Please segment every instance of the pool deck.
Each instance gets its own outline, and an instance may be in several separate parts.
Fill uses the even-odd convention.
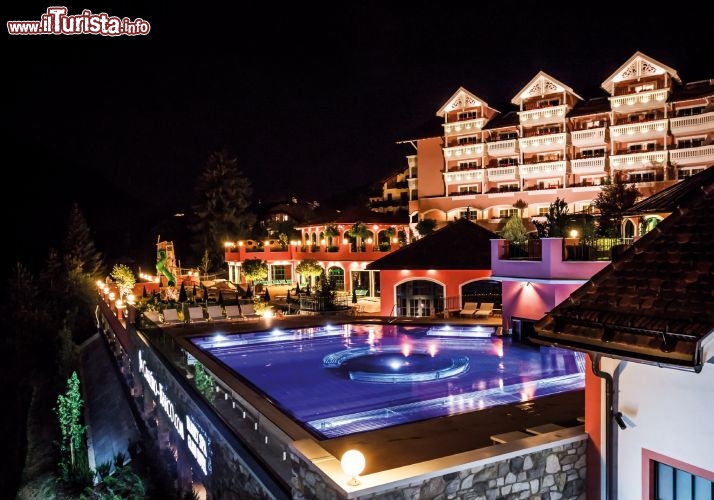
[[[584,414],[584,390],[547,396],[530,401],[485,409],[469,413],[438,418],[380,429],[337,438],[320,440],[309,434],[277,409],[271,407],[265,399],[240,382],[228,371],[217,365],[210,367],[217,376],[261,407],[261,412],[296,440],[310,437],[338,460],[346,450],[353,448],[359,448],[367,458],[366,474],[383,471],[473,450],[492,446],[491,436],[514,431],[521,431],[546,424],[555,424],[569,428],[583,425],[578,419]],[[319,316],[289,316],[282,319],[237,320],[209,322],[191,325],[173,325],[165,328],[185,349],[194,350],[189,341],[180,341],[183,337],[204,336],[213,332],[228,331],[236,333],[283,328],[296,328],[323,324],[331,317]],[[335,323],[366,322],[388,323],[395,322],[410,324],[500,325],[502,320],[499,316],[485,318],[450,318],[446,320],[431,318],[390,318],[362,315],[356,316],[334,316]]]

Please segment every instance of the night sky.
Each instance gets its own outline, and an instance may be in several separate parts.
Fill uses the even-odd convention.
[[[404,165],[411,148],[396,141],[413,138],[427,126],[439,131],[436,110],[462,85],[503,113],[514,109],[509,100],[539,71],[545,71],[586,98],[603,95],[598,85],[638,50],[676,69],[685,82],[714,77],[712,28],[683,10],[680,16],[673,8],[611,5],[608,9],[584,11],[580,3],[521,6],[519,2],[359,2],[334,2],[329,10],[321,3],[293,2],[284,7],[270,2],[236,3],[228,10],[197,3],[181,8],[177,2],[113,2],[66,4],[71,15],[86,10],[150,22],[152,31],[146,36],[107,37],[88,35],[3,36],[6,102],[2,112],[6,153],[6,217],[13,218],[15,260],[28,261],[42,257],[62,234],[71,203],[77,201],[95,233],[98,247],[109,257],[139,247],[151,256],[155,248],[142,246],[147,233],[154,242],[162,220],[189,207],[192,185],[211,151],[229,148],[254,187],[254,199],[268,201],[292,196],[319,201],[383,178]],[[4,7],[6,20],[39,20],[51,4],[18,2]]]

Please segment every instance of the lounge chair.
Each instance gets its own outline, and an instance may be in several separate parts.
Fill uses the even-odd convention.
[[[212,305],[208,306],[206,312],[210,321],[218,321],[226,319],[223,314],[223,308],[219,305]]]
[[[227,305],[226,307],[225,305],[225,310],[226,318],[229,319],[238,319],[242,317],[239,306],[237,305]]]
[[[207,321],[204,315],[202,306],[192,306],[188,308],[189,322],[194,323]]]
[[[142,313],[143,317],[148,320],[155,324],[160,324],[160,320],[159,313],[158,311],[151,310],[147,310]]]
[[[182,320],[179,318],[177,309],[173,308],[168,308],[163,310],[163,323],[173,324],[182,323]]]
[[[459,316],[474,316],[474,315],[478,308],[478,304],[474,302],[465,302],[463,307],[459,312]]]
[[[243,304],[240,304],[240,308],[242,317],[247,319],[252,318],[259,318],[254,309],[254,305],[251,303],[247,303]]]
[[[493,315],[494,303],[481,303],[479,307],[474,314],[475,317],[488,317]]]

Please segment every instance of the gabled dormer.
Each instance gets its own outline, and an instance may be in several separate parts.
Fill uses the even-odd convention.
[[[435,114],[443,119],[444,135],[446,136],[475,134],[480,132],[487,121],[497,113],[496,109],[491,108],[481,99],[462,87],[460,87]]]
[[[681,79],[675,70],[637,51],[632,57],[608,77],[601,85],[603,89],[611,95],[610,100],[612,110],[621,113],[630,113],[665,105],[671,91],[672,81],[681,83]]]
[[[566,115],[581,98],[572,89],[556,79],[541,71],[525,86],[518,93],[511,101],[515,105],[520,107],[519,116],[520,124],[528,126],[532,125],[550,123],[564,120]]]

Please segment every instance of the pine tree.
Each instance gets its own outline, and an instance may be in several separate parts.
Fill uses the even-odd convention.
[[[71,208],[62,250],[65,265],[70,273],[74,271],[87,275],[94,280],[104,274],[104,266],[101,253],[96,248],[87,222],[76,201]]]
[[[208,250],[210,262],[220,266],[224,259],[224,242],[239,239],[249,235],[256,218],[249,210],[250,200],[253,192],[251,183],[238,168],[236,158],[226,150],[212,153],[205,163],[196,184],[192,206],[193,212],[193,220],[190,226],[193,236],[192,247],[198,256]]]
[[[640,193],[634,184],[626,184],[620,174],[613,177],[608,177],[604,180],[602,188],[594,202],[595,207],[600,213],[598,232],[601,236],[614,237],[619,237],[622,220],[624,211],[634,205],[637,200],[640,196]]]

